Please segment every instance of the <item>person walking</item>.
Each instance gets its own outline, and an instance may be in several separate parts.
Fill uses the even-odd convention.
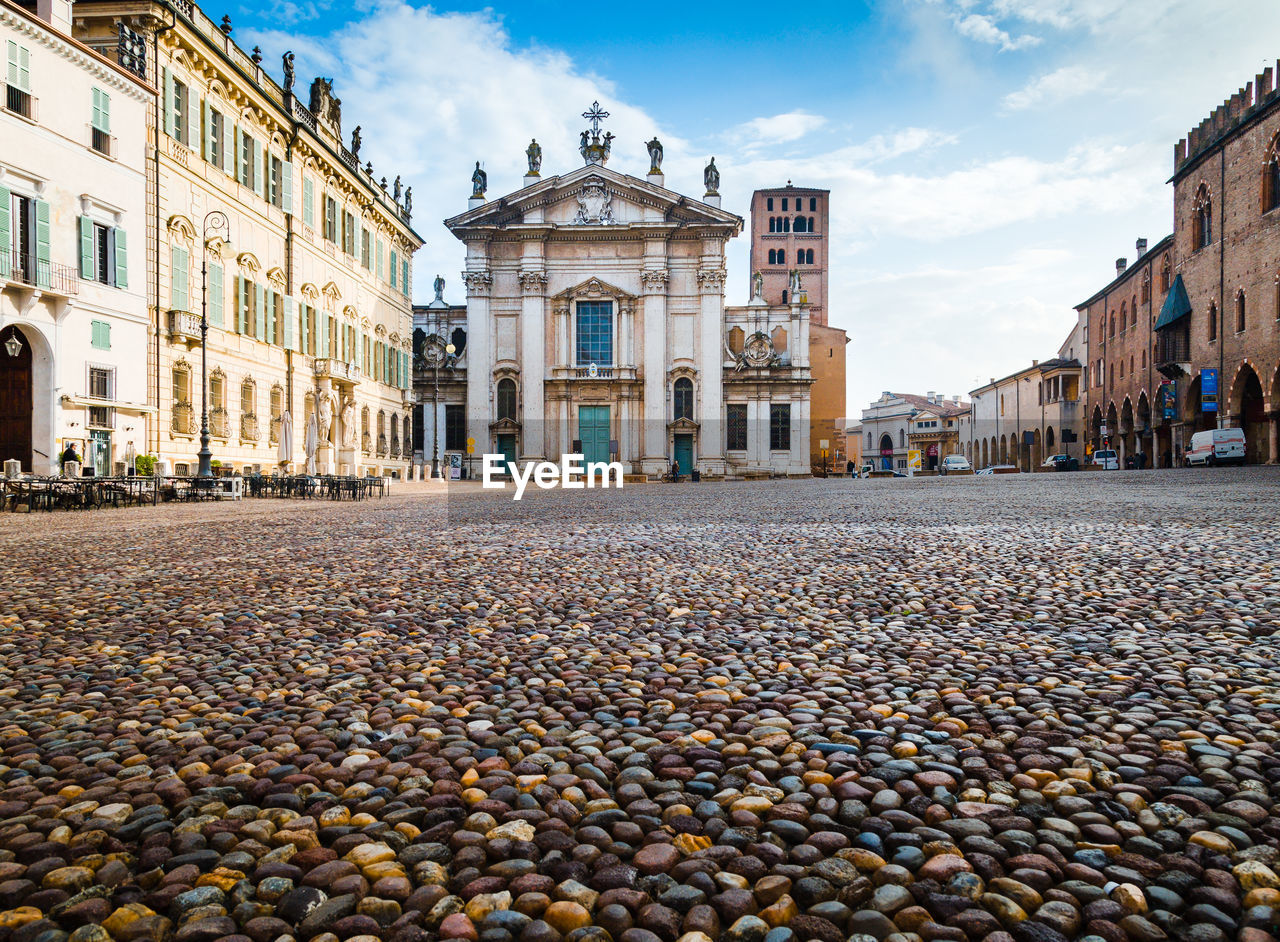
[[[70,442],[60,457],[60,466],[64,475],[66,472],[66,463],[71,462],[80,463],[81,459],[76,451],[74,442]]]

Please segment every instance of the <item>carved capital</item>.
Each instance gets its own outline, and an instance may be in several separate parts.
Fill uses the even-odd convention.
[[[547,275],[541,271],[521,271],[519,277],[522,290],[527,293],[541,293],[545,290],[547,283]]]
[[[722,268],[704,268],[698,270],[697,279],[699,287],[705,292],[723,292],[726,279],[726,271]]]
[[[487,270],[466,271],[462,272],[462,279],[469,295],[479,295],[487,292],[492,285],[492,273]]]
[[[642,272],[641,278],[643,287],[646,291],[655,292],[664,291],[669,278],[669,271],[665,269],[649,269]]]

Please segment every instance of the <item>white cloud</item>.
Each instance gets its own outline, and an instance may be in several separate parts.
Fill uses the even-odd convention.
[[[1021,111],[1037,106],[1055,104],[1090,93],[1102,87],[1108,78],[1106,71],[1081,65],[1073,65],[1060,68],[1037,78],[1019,90],[1006,95],[1003,101],[1003,109],[1008,112]]]
[[[729,138],[731,142],[746,146],[767,145],[795,141],[822,127],[828,120],[824,117],[797,111],[768,117],[758,117],[743,123],[730,130]]]
[[[976,41],[999,46],[1001,51],[1012,51],[1037,45],[1042,41],[1039,37],[1027,34],[1014,38],[1006,31],[999,28],[989,16],[973,13],[956,18],[955,25],[960,34]]]

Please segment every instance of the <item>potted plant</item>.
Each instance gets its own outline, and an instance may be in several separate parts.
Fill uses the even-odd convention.
[[[138,476],[151,476],[155,473],[155,469],[158,461],[158,457],[153,455],[137,455],[134,460],[135,471]]]

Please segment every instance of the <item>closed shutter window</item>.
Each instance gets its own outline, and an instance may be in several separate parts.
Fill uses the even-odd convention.
[[[30,74],[29,49],[13,41],[9,41],[7,45],[7,83],[19,90],[25,92],[30,92]]]
[[[304,175],[303,180],[302,198],[303,204],[303,224],[314,229],[315,224],[314,211],[314,187],[311,178]]]
[[[188,251],[180,246],[171,246],[170,296],[171,309],[185,311],[189,310],[188,273]]]
[[[91,345],[94,349],[105,350],[111,350],[110,329],[110,325],[107,321],[93,320],[91,323]]]
[[[127,243],[127,236],[125,230],[118,228],[111,229],[112,253],[114,257],[114,268],[115,286],[121,288],[128,288]]]
[[[209,269],[208,301],[209,323],[220,328],[224,326],[225,295],[223,267],[212,264]]]

